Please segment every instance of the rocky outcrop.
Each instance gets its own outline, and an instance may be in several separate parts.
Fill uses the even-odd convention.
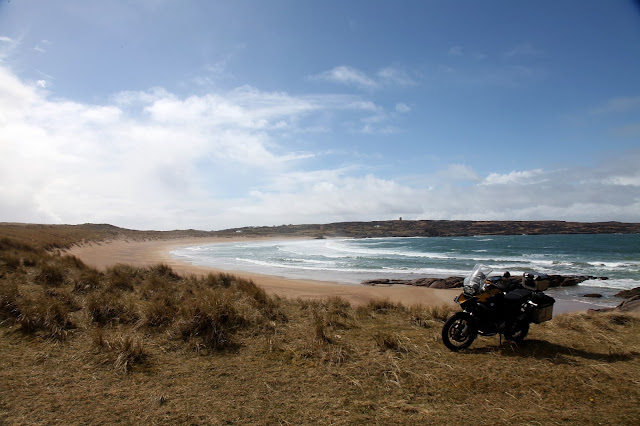
[[[405,280],[401,279],[378,279],[363,281],[362,284],[367,285],[407,285],[440,289],[459,288],[463,286],[464,277],[450,277],[446,278],[425,278],[409,279]],[[587,280],[596,279],[606,280],[606,277],[580,276],[549,275],[550,287],[557,287],[574,286]],[[522,282],[522,277],[517,276],[502,279],[502,285],[506,288],[512,288],[519,287]]]
[[[379,279],[364,281],[361,284],[368,285],[397,285],[395,284],[403,285],[407,285],[423,287],[443,289],[450,288],[458,288],[462,287],[463,279],[462,277],[449,277],[447,278],[420,278],[411,280],[393,279]]]
[[[629,299],[619,304],[615,309],[622,312],[631,312],[640,313],[640,296],[634,296]]]
[[[634,296],[620,303],[620,304],[613,308],[590,309],[589,312],[616,312],[633,313],[640,314],[640,295]]]
[[[640,287],[638,287],[628,290],[623,290],[615,294],[615,297],[627,298],[631,298],[635,296],[640,296]]]
[[[615,295],[617,297],[628,298],[613,308],[607,308],[595,309],[589,310],[595,312],[615,312],[636,313],[640,313],[640,287],[636,287],[636,288],[628,290],[624,290],[619,292]]]

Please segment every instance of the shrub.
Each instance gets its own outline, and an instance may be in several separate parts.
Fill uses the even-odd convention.
[[[178,311],[176,300],[168,295],[163,295],[153,299],[146,303],[143,312],[144,324],[151,327],[161,327],[170,325],[174,320]]]
[[[21,327],[21,331],[28,333],[44,332],[45,336],[58,341],[65,340],[67,336],[68,330],[76,328],[69,316],[69,309],[62,303],[54,299],[41,297],[34,300],[25,300],[23,305],[20,308],[20,314],[17,318],[17,322]]]
[[[75,297],[71,294],[69,290],[65,289],[56,289],[50,288],[45,291],[45,294],[49,297],[56,299],[69,309],[70,312],[74,312],[82,309],[82,306],[76,301]]]
[[[183,339],[197,338],[200,342],[197,348],[203,348],[209,350],[219,350],[232,346],[231,336],[237,328],[245,324],[245,319],[238,312],[229,292],[202,291],[201,297],[190,299],[184,302],[180,313],[181,319],[179,325],[179,331]]]
[[[3,252],[13,250],[24,252],[36,253],[40,254],[43,251],[30,245],[7,237],[2,237],[0,240],[0,252]]]
[[[204,284],[211,288],[216,288],[220,287],[227,288],[231,286],[235,279],[235,277],[231,275],[222,273],[218,274],[213,274],[209,273],[204,279]]]
[[[23,257],[22,262],[25,267],[34,267],[38,264],[39,258],[40,257],[35,254],[31,253],[25,253]]]
[[[5,269],[9,271],[17,271],[22,265],[22,259],[17,253],[13,252],[7,252],[3,254],[1,260],[3,261]]]
[[[115,265],[115,266],[108,268],[105,274],[106,286],[109,291],[116,291],[120,290],[129,291],[133,291],[135,282],[140,281],[143,277],[143,271],[130,265],[120,264]]]
[[[96,323],[103,326],[112,323],[119,323],[130,324],[138,321],[140,317],[134,304],[130,299],[128,300],[119,295],[115,295],[106,291],[103,291],[89,296],[86,301],[86,309],[91,320]]]
[[[271,320],[285,322],[287,318],[283,311],[280,308],[273,297],[269,296],[264,289],[258,286],[253,281],[244,279],[234,278],[234,287],[240,292],[248,296],[252,302],[253,306],[259,310],[264,316]]]
[[[149,268],[150,273],[156,276],[160,277],[167,278],[173,281],[177,281],[181,279],[180,275],[173,271],[173,270],[170,266],[161,263],[153,266]]]
[[[73,291],[77,293],[82,293],[95,290],[101,287],[101,282],[103,278],[103,274],[96,270],[87,268],[87,269],[82,270],[79,276],[75,281]]]
[[[17,286],[15,283],[4,280],[0,283],[0,323],[3,323],[8,320],[14,320],[20,316],[21,312],[18,306],[18,299],[19,295]]]
[[[402,304],[392,302],[388,299],[376,299],[368,302],[368,303],[357,308],[357,312],[362,315],[367,315],[384,314],[395,311],[399,311],[400,312],[406,310]]]
[[[62,264],[63,264],[73,268],[79,269],[83,269],[87,268],[86,264],[80,259],[73,255],[65,255],[61,257],[61,259]]]
[[[59,264],[54,264],[44,263],[41,267],[38,273],[35,278],[36,282],[48,286],[58,286],[62,285],[65,281],[65,277],[66,273],[65,269]]]

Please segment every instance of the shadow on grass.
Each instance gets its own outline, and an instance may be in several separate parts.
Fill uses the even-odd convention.
[[[577,360],[581,359],[588,360],[595,360],[608,363],[627,361],[640,357],[640,353],[634,351],[626,352],[610,351],[607,353],[594,352],[563,345],[542,340],[531,339],[516,343],[503,340],[502,345],[491,346],[480,348],[471,348],[465,351],[466,353],[475,354],[499,353],[500,355],[527,358],[534,358],[540,360],[547,360],[557,364],[575,364]]]

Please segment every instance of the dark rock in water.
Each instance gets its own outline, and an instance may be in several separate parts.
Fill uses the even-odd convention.
[[[592,298],[602,298],[603,296],[602,294],[596,293],[587,293],[589,294],[584,294],[583,297]]]
[[[578,284],[587,280],[594,279],[608,279],[605,277],[581,276],[573,276],[553,275],[549,275],[550,287],[561,287],[574,286]]]
[[[628,298],[630,298],[634,296],[640,296],[640,287],[638,287],[628,290],[623,290],[615,294],[615,297]]]

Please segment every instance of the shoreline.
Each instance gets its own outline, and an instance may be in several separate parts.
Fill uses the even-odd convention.
[[[388,299],[392,302],[401,303],[407,306],[421,304],[427,306],[445,305],[454,306],[453,298],[461,291],[457,289],[433,289],[408,286],[368,286],[340,284],[336,282],[306,279],[294,279],[250,272],[198,266],[177,259],[169,253],[176,248],[206,244],[246,241],[246,242],[270,240],[274,237],[259,238],[243,237],[194,237],[164,240],[131,241],[124,239],[120,239],[103,242],[95,242],[73,247],[65,252],[77,257],[88,265],[103,270],[120,262],[134,266],[147,267],[160,263],[166,264],[178,273],[186,275],[205,275],[211,273],[226,273],[250,280],[260,286],[269,294],[282,297],[319,300],[334,296],[340,297],[357,306],[378,299]]]
[[[356,284],[344,284],[329,280],[297,279],[237,270],[224,269],[206,266],[199,266],[177,259],[170,252],[178,248],[198,245],[234,242],[255,242],[279,239],[306,239],[298,237],[258,237],[232,236],[230,237],[192,237],[172,239],[135,241],[123,239],[89,243],[73,247],[65,252],[79,258],[88,265],[102,270],[119,263],[123,263],[141,267],[148,267],[160,263],[166,264],[179,273],[185,275],[205,275],[211,273],[226,273],[250,280],[265,289],[267,293],[281,297],[320,300],[333,296],[341,297],[354,305],[361,305],[377,299],[385,299],[408,306],[421,304],[427,306],[445,305],[455,306],[453,299],[461,290],[456,288],[452,289],[434,289],[421,287],[398,285],[385,285],[367,286]],[[554,309],[554,314],[588,310],[594,306],[585,302],[557,300]]]

